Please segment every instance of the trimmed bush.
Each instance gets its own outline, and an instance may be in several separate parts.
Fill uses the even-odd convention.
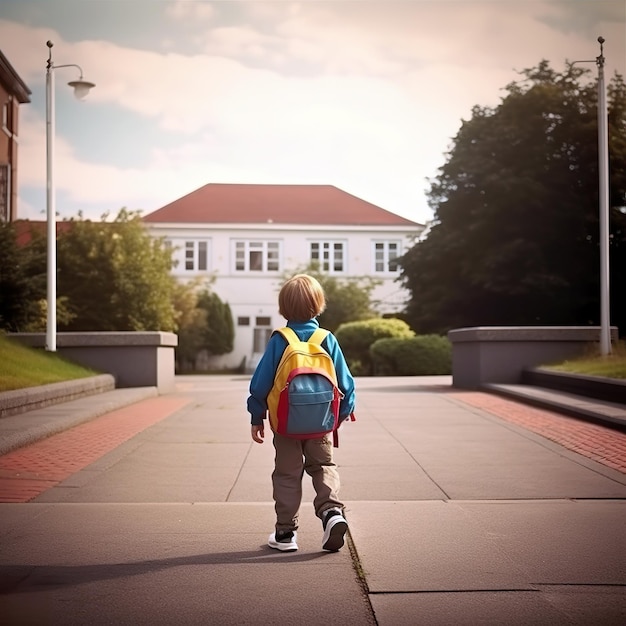
[[[350,322],[343,324],[338,328],[335,334],[340,344],[353,375],[358,376],[372,375],[373,370],[369,347],[378,340],[385,338],[410,338],[416,335],[404,321],[393,318],[375,318],[370,320]]]
[[[370,355],[374,374],[378,376],[410,376],[447,375],[451,374],[452,354],[451,344],[447,337],[433,334],[406,338],[387,338],[379,339],[370,346]]]

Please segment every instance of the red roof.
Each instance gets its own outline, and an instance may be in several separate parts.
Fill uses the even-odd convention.
[[[277,224],[395,226],[414,226],[418,224],[356,197],[330,185],[217,184],[212,182],[145,216],[143,221],[151,223],[200,223]]]

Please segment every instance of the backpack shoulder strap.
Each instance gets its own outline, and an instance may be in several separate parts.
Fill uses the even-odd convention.
[[[320,346],[330,332],[327,329],[319,328],[309,337],[308,342],[316,344]]]
[[[300,340],[296,334],[291,328],[287,327],[283,327],[278,329],[275,331],[281,334],[289,344],[298,343]]]
[[[287,342],[291,344],[301,342],[294,330],[286,326],[275,330],[275,332],[281,333]],[[308,342],[320,345],[325,339],[329,333],[327,329],[317,328],[307,341]]]

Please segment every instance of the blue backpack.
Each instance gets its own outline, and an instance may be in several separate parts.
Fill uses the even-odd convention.
[[[338,445],[337,430],[339,423],[339,411],[340,401],[343,396],[337,385],[337,379],[333,360],[321,346],[329,331],[322,329],[317,329],[306,342],[301,341],[292,329],[285,327],[274,331],[281,334],[288,343],[277,368],[273,386],[267,398],[270,425],[273,431],[282,435],[298,439],[320,438],[329,433],[333,432],[334,446]]]

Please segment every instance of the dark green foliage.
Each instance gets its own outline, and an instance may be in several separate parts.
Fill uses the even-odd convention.
[[[175,351],[178,370],[192,370],[197,355],[202,348],[203,332],[207,323],[207,311],[198,307],[198,293],[203,283],[198,279],[187,283],[177,282],[174,291],[174,308],[176,312],[176,330],[178,338],[178,344]]]
[[[370,352],[374,374],[378,376],[410,376],[447,375],[451,374],[451,365],[452,355],[451,344],[447,337],[432,334],[406,338],[391,338],[379,339],[371,345]]]
[[[397,319],[390,319],[376,318],[370,320],[351,322],[343,324],[338,328],[335,334],[353,374],[363,376],[373,374],[373,368],[370,353],[370,346],[379,339],[392,337],[401,338],[413,337],[414,333],[405,322]]]
[[[229,304],[221,301],[217,294],[207,291],[199,295],[198,300],[198,308],[206,312],[206,324],[202,336],[201,348],[206,350],[211,355],[220,355],[228,353],[233,350],[235,332],[233,318]]]
[[[80,218],[71,220],[71,227],[59,236],[57,246],[58,283],[57,288],[59,297],[66,297],[73,320],[63,326],[59,320],[59,330],[74,331],[139,331],[148,330],[175,331],[175,313],[172,302],[176,283],[170,273],[172,263],[171,252],[161,240],[150,237],[138,214],[122,209],[112,222],[94,222]]]
[[[480,325],[583,325],[599,323],[599,216],[596,84],[588,80],[589,71],[573,66],[558,74],[544,61],[534,68],[523,71],[521,81],[508,85],[502,103],[494,109],[475,106],[470,121],[464,121],[452,145],[447,161],[431,184],[429,197],[436,219],[427,237],[409,250],[401,260],[403,282],[412,295],[405,317],[416,331],[443,333],[452,328]],[[626,267],[626,215],[619,209],[626,204],[626,88],[621,77],[615,76],[608,87],[609,117],[612,321],[626,329],[626,291],[622,288]]]
[[[15,229],[12,223],[0,222],[0,328],[12,332],[29,331],[40,319],[39,303],[46,298],[46,257],[45,240],[34,232],[30,244],[22,246],[18,245]]]
[[[195,371],[197,357],[203,350],[209,355],[222,355],[232,351],[234,344],[235,328],[230,306],[222,301],[217,295],[199,283],[189,283],[185,285],[178,285],[176,293],[176,308],[180,315],[178,321],[178,345],[176,349],[177,371]]]

